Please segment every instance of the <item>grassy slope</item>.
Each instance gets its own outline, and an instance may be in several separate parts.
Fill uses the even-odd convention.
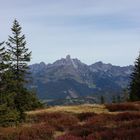
[[[27,112],[27,122],[17,127],[0,128],[0,140],[27,140],[25,139],[32,140],[75,140],[103,140],[101,139],[111,140],[115,139],[116,140],[127,140],[129,139],[136,140],[140,139],[140,102],[133,103],[123,103],[119,104],[101,105],[92,104],[94,105],[85,104],[87,105],[69,106],[60,106],[52,107],[45,109]]]
[[[62,112],[77,113],[75,114],[79,113],[81,113],[85,112],[83,113],[90,112],[99,113],[97,114],[102,113],[109,113],[108,109],[104,106],[106,105],[101,105],[95,104],[91,105],[93,104],[83,104],[85,105],[81,105],[65,106],[56,106],[45,109],[33,111],[27,112],[28,115],[33,115],[41,113],[49,113],[58,112]]]

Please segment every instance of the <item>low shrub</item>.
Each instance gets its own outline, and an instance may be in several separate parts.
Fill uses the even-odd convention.
[[[113,112],[120,111],[140,111],[140,105],[132,103],[121,103],[119,104],[107,104],[106,107],[109,111]]]
[[[0,140],[16,140],[16,136],[18,135],[18,130],[17,129],[12,127],[8,127],[4,128],[5,127],[0,127]]]
[[[59,131],[64,131],[62,130],[68,129],[73,126],[77,124],[79,122],[78,118],[74,115],[67,113],[58,113],[54,112],[56,113],[47,113],[39,114],[35,116],[32,116],[32,119],[30,119],[35,121],[33,122],[46,122],[50,125],[54,127],[55,129]]]
[[[118,123],[118,128],[131,129],[140,128],[140,119],[138,120],[134,120],[126,122],[122,122]]]
[[[114,115],[114,120],[117,121],[125,121],[136,120],[140,119],[140,112],[123,112],[125,113],[121,113]]]
[[[100,114],[94,117],[89,118],[86,122],[86,125],[90,126],[91,125],[96,126],[100,126],[98,125],[103,126],[109,123],[109,122],[114,120],[115,115],[109,114]]]
[[[60,136],[55,139],[57,140],[85,140],[83,138],[74,136],[69,134],[65,134],[65,135]]]
[[[69,134],[75,136],[84,138],[92,133],[97,131],[98,132],[106,130],[107,128],[103,126],[99,125],[86,124],[80,125],[80,124],[76,126],[75,126],[70,129]]]
[[[41,123],[39,124],[35,124],[30,127],[22,127],[22,129],[21,129],[16,137],[16,140],[49,140],[53,138],[54,130],[52,127],[45,123]]]
[[[86,137],[86,140],[139,140],[140,138],[140,128],[135,128],[137,129],[129,129],[131,130],[125,129],[109,129],[99,132],[94,132]]]
[[[7,128],[0,128],[0,140],[48,140],[53,139],[54,130],[51,126],[46,123],[42,123],[38,124],[34,124],[30,126],[24,126],[17,128],[19,127],[15,128],[11,127]]]
[[[80,121],[84,121],[92,117],[96,116],[96,113],[92,112],[86,112],[88,113],[83,113],[77,114],[77,116]]]

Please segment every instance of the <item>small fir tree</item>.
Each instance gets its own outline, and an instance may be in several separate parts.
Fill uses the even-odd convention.
[[[140,53],[137,59],[136,59],[133,71],[131,75],[130,90],[130,99],[131,101],[135,101],[140,100]]]

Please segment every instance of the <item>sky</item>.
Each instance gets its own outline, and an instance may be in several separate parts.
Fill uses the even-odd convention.
[[[0,42],[6,41],[9,35],[11,35],[11,29],[14,19],[17,19],[22,27],[22,33],[25,34],[27,42],[27,46],[32,52],[32,59],[31,63],[38,63],[42,61],[46,63],[51,63],[58,59],[63,58],[68,54],[70,54],[72,58],[77,58],[86,64],[90,64],[94,63],[98,61],[102,61],[105,63],[110,63],[116,65],[124,66],[133,64],[140,51],[140,0],[0,0]]]

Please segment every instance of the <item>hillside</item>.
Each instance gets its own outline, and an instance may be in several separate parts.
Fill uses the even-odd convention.
[[[99,105],[95,104],[89,105],[89,104],[74,106],[62,106],[52,107],[44,109],[34,111],[26,112],[27,116],[26,122],[16,127],[0,128],[0,140],[28,140],[84,140],[123,140],[140,140],[140,102],[135,102],[133,103],[110,104],[104,105]]]
[[[33,80],[32,84],[29,85],[30,88],[32,88],[36,89],[38,95],[41,99],[46,100],[46,99],[57,100],[58,99],[65,104],[65,99],[73,99],[77,98],[78,101],[80,99],[78,98],[83,98],[83,102],[88,103],[93,102],[91,103],[100,102],[98,101],[101,95],[105,96],[107,101],[109,101],[112,97],[114,95],[116,96],[121,94],[123,90],[127,87],[129,82],[129,78],[133,68],[133,66],[128,66],[124,67],[116,66],[109,64],[105,64],[102,62],[98,62],[94,64],[90,65],[83,64],[80,60],[76,59],[72,59],[69,55],[65,57],[67,58],[63,58],[59,60],[58,60],[51,64],[44,64],[46,63],[42,62],[39,64],[34,64],[30,66],[30,71],[32,74]],[[92,101],[87,99],[90,99],[87,97],[92,97],[93,99]]]

